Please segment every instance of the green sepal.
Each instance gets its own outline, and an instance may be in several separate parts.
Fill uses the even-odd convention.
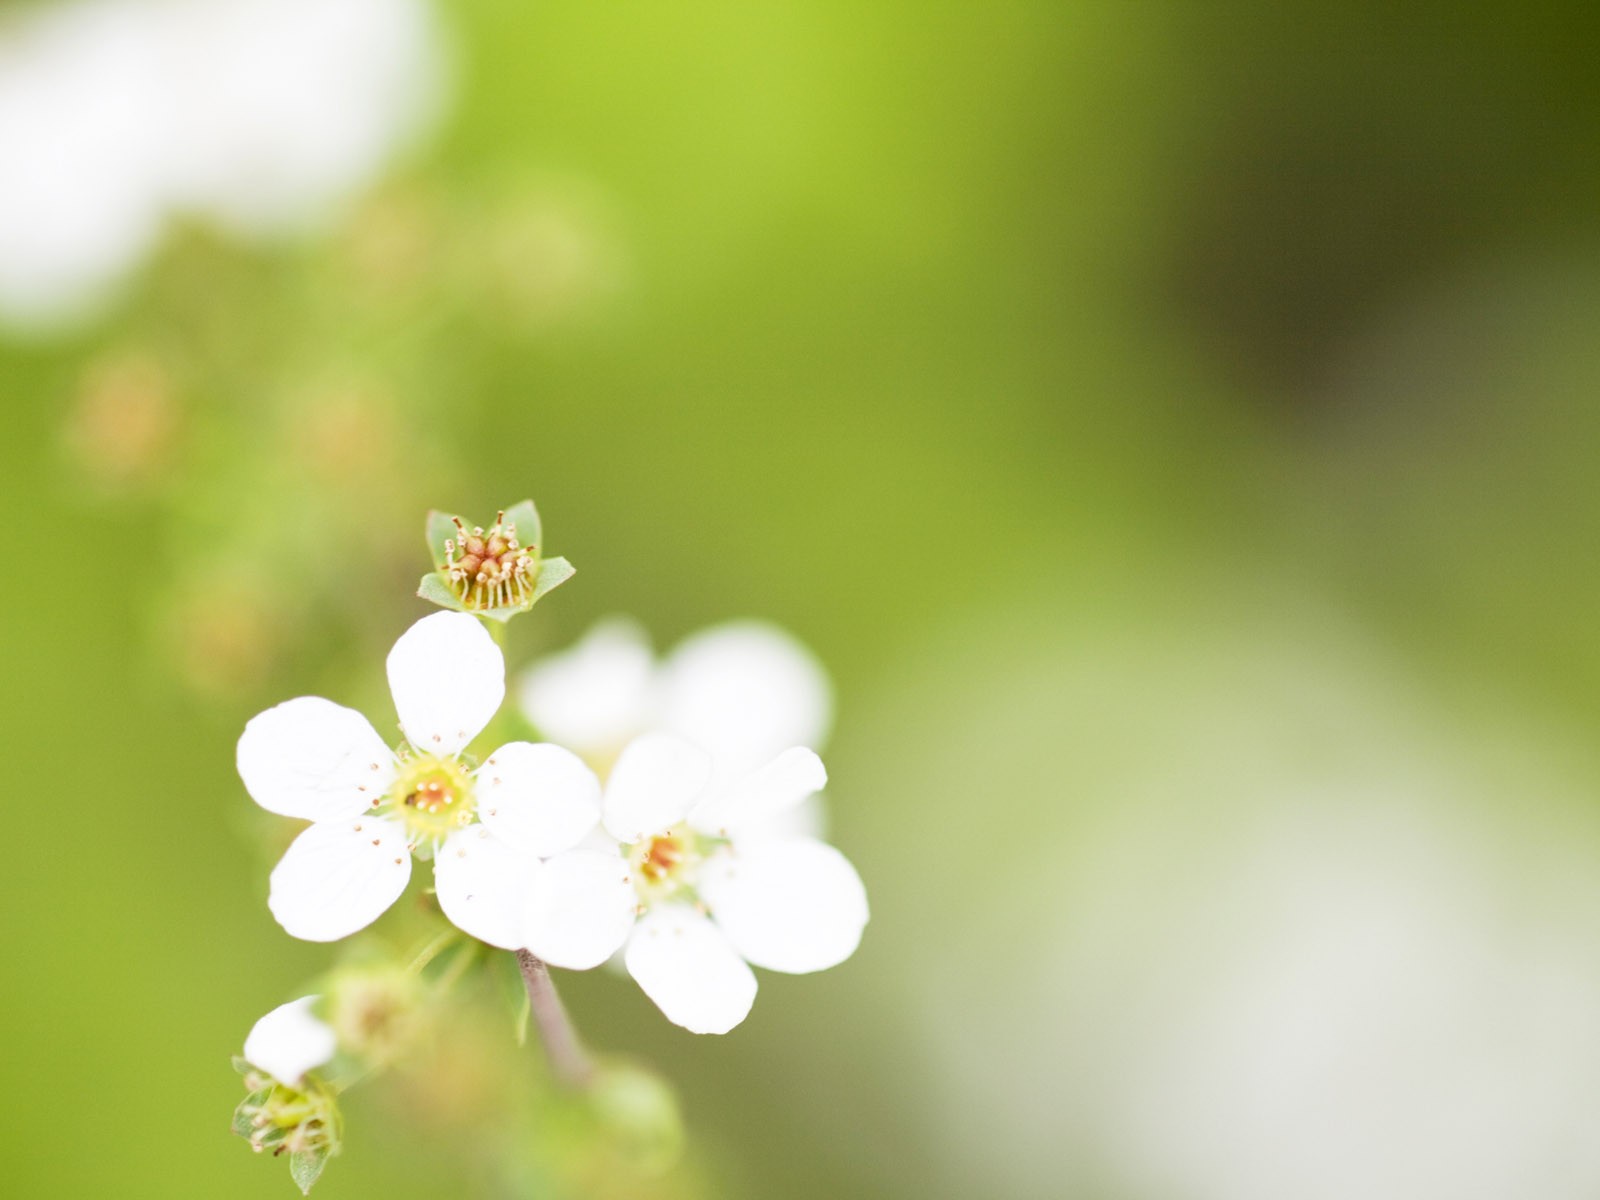
[[[547,593],[568,580],[576,573],[576,569],[563,556],[540,561],[533,591],[526,602],[516,605],[502,606],[485,610],[468,610],[481,617],[506,623],[511,617],[528,611]]]
[[[291,1177],[304,1195],[308,1195],[322,1173],[332,1152],[328,1147],[321,1147],[316,1149],[292,1152],[289,1157],[289,1165]]]
[[[537,555],[542,547],[542,522],[532,499],[526,499],[505,512],[505,521],[515,527],[517,541],[523,548],[531,550]]]
[[[255,1130],[252,1120],[253,1112],[258,1111],[268,1098],[271,1089],[267,1088],[247,1095],[236,1108],[232,1116],[231,1129],[234,1134],[250,1139]]]
[[[449,587],[441,573],[435,571],[421,578],[417,593],[419,597],[442,608],[504,623],[514,616],[528,611],[545,594],[569,580],[576,572],[576,568],[563,556],[540,561],[533,593],[525,603],[479,610],[466,606]]]
[[[231,1058],[232,1067],[240,1076],[247,1075],[256,1069],[254,1066],[241,1056],[236,1055]]]
[[[450,588],[441,573],[434,572],[422,577],[416,594],[421,598],[451,611],[470,612]]]
[[[533,594],[529,602],[530,607],[548,592],[559,586],[571,578],[576,573],[576,569],[564,556],[541,560]]]
[[[527,611],[531,606],[531,601],[529,605],[507,606],[484,610],[467,610],[479,617],[503,623],[507,622],[511,617]]]
[[[425,525],[425,534],[434,566],[442,570],[446,565],[448,559],[445,544],[446,539],[456,539],[459,535],[454,516],[437,510],[430,510],[427,515]]]

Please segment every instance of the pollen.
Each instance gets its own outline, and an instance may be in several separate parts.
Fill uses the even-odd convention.
[[[419,783],[416,790],[408,795],[404,802],[425,813],[438,814],[455,802],[455,795],[445,782],[437,779],[428,779]]]
[[[670,835],[652,838],[646,845],[639,861],[639,872],[653,882],[659,882],[671,876],[686,857],[685,848],[681,839]]]
[[[537,547],[520,545],[514,521],[508,523],[502,510],[491,528],[474,527],[469,530],[458,518],[454,518],[459,537],[445,540],[446,561],[444,572],[451,590],[466,608],[476,610],[523,606],[531,603],[538,572]]]

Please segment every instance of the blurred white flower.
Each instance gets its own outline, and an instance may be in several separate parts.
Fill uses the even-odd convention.
[[[626,969],[670,1020],[696,1033],[725,1033],[748,1015],[758,986],[748,964],[788,973],[809,973],[837,965],[854,953],[869,915],[864,888],[853,866],[837,850],[812,837],[774,834],[775,819],[822,788],[827,773],[814,751],[794,746],[726,788],[711,791],[713,756],[675,735],[651,732],[626,746],[607,780],[602,806],[604,830],[622,849],[578,849],[552,858],[530,882],[522,931],[528,948],[556,966],[594,967],[623,947]]]
[[[419,126],[435,100],[438,66],[432,14],[419,0],[206,0],[175,11],[169,23],[176,89],[191,101],[177,107],[169,144],[168,179],[176,207],[203,214],[241,234],[261,234],[315,222],[377,175],[403,138]]]
[[[490,721],[504,697],[504,663],[500,650],[475,617],[439,612],[417,622],[397,641],[386,662],[389,682],[407,745],[396,755],[361,714],[319,697],[299,697],[252,718],[238,743],[237,768],[251,797],[269,811],[314,822],[290,845],[271,875],[269,907],[286,932],[306,940],[331,942],[369,925],[401,895],[410,877],[412,856],[434,859],[436,896],[446,916],[468,934],[501,948],[519,949],[522,898],[529,879],[541,869],[539,859],[576,846],[599,822],[600,782],[576,755],[555,745],[514,742],[502,746],[477,767],[461,753]]]
[[[169,107],[161,82],[162,35],[151,4],[101,2],[71,4],[11,14],[0,26],[0,226],[0,315],[9,320],[45,320],[72,314],[140,261],[155,237],[162,217],[164,184],[159,132],[167,123]]]
[[[282,1083],[295,1087],[302,1082],[305,1073],[329,1062],[335,1054],[336,1042],[334,1031],[310,1012],[319,997],[306,996],[278,1007],[259,1019],[252,1028],[244,1043],[243,1056],[247,1062]]]
[[[1103,1005],[1091,1042],[1069,1033],[1079,1073],[1075,1086],[1103,1164],[1135,1194],[1214,1200],[1363,1197],[1378,1200],[1594,1195],[1600,1160],[1585,1134],[1600,1096],[1594,1013],[1600,1001],[1600,973],[1592,948],[1600,907],[1583,853],[1558,850],[1548,833],[1509,822],[1489,841],[1462,810],[1413,803],[1374,786],[1365,793],[1303,798],[1304,808],[1274,812],[1242,837],[1187,847],[1201,859],[1171,894],[1100,896],[1117,921],[1139,912],[1155,945],[1083,959],[1067,954],[1045,995],[1081,992],[1053,1009],[1057,1028]],[[1528,853],[1541,879],[1517,869],[1518,853]]]
[[[541,734],[576,751],[603,773],[628,741],[645,732],[668,732],[686,739],[710,754],[709,792],[720,793],[791,746],[824,747],[832,719],[832,693],[825,671],[808,649],[779,627],[759,621],[733,621],[692,634],[657,664],[646,632],[631,619],[615,617],[598,622],[575,646],[535,662],[522,676],[517,693],[523,710]],[[792,832],[819,833],[821,822],[815,801],[785,810],[782,817]]]
[[[0,320],[19,326],[47,327],[79,318],[94,308],[150,252],[167,217],[189,213],[251,237],[317,224],[374,177],[435,109],[442,74],[437,29],[426,0],[75,0],[0,19]]]

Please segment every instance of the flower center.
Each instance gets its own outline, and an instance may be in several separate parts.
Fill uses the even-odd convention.
[[[695,866],[701,857],[698,840],[692,832],[681,826],[644,840],[632,847],[628,857],[636,888],[643,899],[657,899],[682,887],[689,883]]]
[[[536,547],[522,547],[517,538],[515,523],[506,521],[502,510],[490,530],[477,527],[468,530],[458,518],[454,518],[459,537],[445,540],[446,577],[454,593],[468,609],[488,609],[525,604],[531,599],[537,576]]]
[[[476,810],[470,775],[458,760],[426,754],[419,754],[403,762],[390,796],[393,814],[403,821],[413,843],[441,840],[454,830],[470,823]]]

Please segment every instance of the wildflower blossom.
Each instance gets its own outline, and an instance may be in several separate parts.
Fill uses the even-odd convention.
[[[585,848],[554,856],[532,880],[525,899],[523,932],[529,949],[557,966],[586,967],[602,962],[622,946],[627,971],[670,1020],[696,1033],[724,1033],[741,1022],[750,1010],[758,986],[750,965],[787,973],[807,973],[838,965],[854,952],[868,918],[866,895],[856,870],[837,850],[810,836],[776,832],[781,817],[825,785],[826,771],[814,751],[794,746],[725,788],[712,790],[713,756],[683,739],[655,732],[638,737],[623,750],[610,774],[602,801],[604,833],[615,842],[610,852]]]
[[[291,699],[250,720],[238,745],[237,768],[252,799],[271,812],[313,821],[292,843],[271,874],[269,908],[286,932],[310,941],[334,941],[369,925],[399,897],[410,879],[413,857],[433,860],[436,895],[446,916],[466,933],[502,948],[521,947],[520,914],[526,874],[538,869],[538,859],[574,847],[598,823],[600,782],[575,754],[554,745],[512,741],[477,763],[464,752],[500,707],[505,686],[502,654],[478,620],[459,613],[437,613],[419,621],[402,635],[387,658],[387,674],[405,743],[393,752],[361,714],[316,696]]]
[[[710,754],[709,792],[720,792],[793,745],[823,749],[832,717],[831,687],[823,668],[803,645],[776,625],[752,620],[729,621],[691,635],[658,663],[643,628],[629,619],[614,617],[599,622],[574,646],[535,662],[520,678],[517,698],[525,714],[544,736],[579,753],[602,775],[629,740],[644,732],[666,732],[682,737]],[[781,818],[791,832],[816,832],[821,822],[812,803],[785,810]]]

